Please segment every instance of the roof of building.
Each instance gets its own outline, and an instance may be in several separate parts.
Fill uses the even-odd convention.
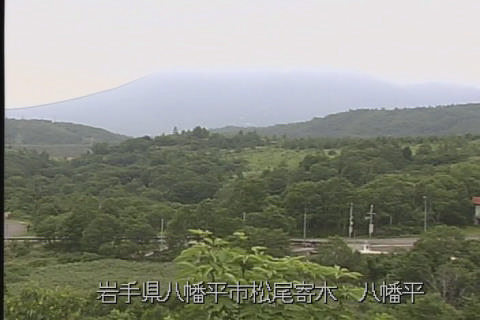
[[[480,205],[480,197],[473,197],[472,200],[473,204],[476,205]]]

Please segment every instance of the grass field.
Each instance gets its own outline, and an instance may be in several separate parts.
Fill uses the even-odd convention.
[[[173,281],[175,274],[175,263],[167,262],[129,261],[117,259],[102,259],[98,260],[68,263],[60,263],[61,254],[53,254],[40,247],[32,249],[30,253],[22,257],[10,258],[5,258],[5,270],[4,283],[10,293],[15,294],[27,286],[32,286],[52,289],[57,288],[70,288],[76,291],[90,293],[98,291],[99,282],[116,281],[118,285],[137,280],[140,287],[143,282],[151,280],[167,283]]]
[[[476,225],[478,226],[469,226],[465,228],[462,229],[464,232],[466,236],[480,236],[480,225]]]
[[[267,169],[274,168],[283,165],[290,169],[296,169],[300,163],[307,154],[313,154],[318,152],[319,150],[315,149],[301,150],[295,150],[283,149],[272,147],[257,147],[254,149],[246,149],[240,152],[241,153],[228,154],[227,157],[238,158],[246,160],[248,163],[248,174],[257,174]]]

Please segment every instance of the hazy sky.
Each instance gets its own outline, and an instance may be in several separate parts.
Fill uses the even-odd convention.
[[[337,68],[362,72],[397,82],[441,81],[480,86],[480,1],[476,0],[405,0],[399,1],[373,0],[351,1],[331,0],[168,0],[6,0],[5,29],[6,107],[42,104],[75,97],[114,87],[156,71],[175,69],[205,69],[280,68],[284,69]]]

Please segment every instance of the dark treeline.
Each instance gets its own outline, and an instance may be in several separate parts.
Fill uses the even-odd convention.
[[[254,128],[228,127],[215,130],[218,132],[228,134],[240,130],[249,131],[256,130],[259,134],[270,136],[275,135],[279,136],[284,135],[292,138],[309,137],[365,137],[388,136],[400,137],[405,136],[449,136],[469,133],[480,134],[480,104],[476,103],[471,104],[430,107],[404,108],[396,108],[392,110],[380,109],[360,109],[328,115],[322,118],[315,118],[309,121]]]

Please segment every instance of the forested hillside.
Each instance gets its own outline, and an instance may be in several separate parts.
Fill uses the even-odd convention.
[[[92,147],[92,153],[70,160],[51,160],[46,153],[7,150],[5,162],[6,210],[22,213],[31,217],[38,229],[45,219],[60,219],[75,210],[75,204],[81,197],[83,213],[95,216],[94,212],[117,215],[120,220],[135,216],[137,222],[142,221],[151,226],[147,213],[161,216],[157,207],[169,207],[171,212],[178,211],[179,216],[171,213],[164,217],[172,229],[180,220],[184,233],[189,228],[208,228],[221,234],[228,234],[239,226],[236,222],[246,213],[246,222],[258,227],[277,227],[292,235],[300,235],[303,213],[308,212],[311,236],[344,235],[346,228],[346,215],[351,201],[357,207],[359,235],[365,222],[361,218],[372,203],[377,211],[378,233],[387,234],[404,231],[415,232],[420,231],[423,214],[423,196],[427,196],[431,224],[467,225],[473,222],[473,213],[470,201],[471,197],[480,194],[480,140],[478,136],[436,138],[317,139],[303,140],[269,140],[250,133],[227,138],[200,128],[182,134],[131,139],[114,146],[99,142]],[[284,154],[293,148],[303,155],[287,165],[287,160],[275,155]],[[261,162],[254,167],[252,160],[256,155],[266,158],[263,168]],[[91,204],[92,210],[83,210]],[[74,213],[71,218],[79,218]]]
[[[95,143],[90,153],[71,160],[50,158],[48,154],[24,150],[5,150],[5,209],[15,217],[30,221],[36,234],[50,239],[45,251],[53,254],[43,259],[26,247],[13,247],[6,250],[11,260],[5,267],[9,305],[16,306],[7,312],[11,318],[25,318],[26,312],[43,312],[38,301],[54,310],[67,310],[49,319],[65,319],[73,313],[84,319],[185,319],[210,314],[214,319],[278,319],[278,311],[292,319],[326,319],[425,319],[424,314],[434,315],[438,319],[471,319],[478,312],[479,286],[479,242],[467,239],[456,227],[470,226],[473,222],[472,196],[480,196],[480,135],[471,135],[444,137],[380,138],[315,138],[307,139],[263,138],[255,133],[241,133],[227,138],[198,127],[191,131],[168,135],[130,139],[115,145]],[[399,307],[379,304],[369,297],[365,303],[309,304],[235,304],[226,298],[222,303],[184,304],[177,302],[168,303],[101,306],[96,299],[68,286],[97,285],[99,280],[132,281],[123,270],[121,275],[103,273],[107,269],[117,270],[127,262],[118,259],[137,261],[130,269],[145,268],[148,276],[156,275],[159,267],[171,269],[172,260],[178,273],[161,271],[162,281],[217,281],[248,283],[255,280],[324,282],[339,284],[338,294],[344,299],[360,300],[365,281],[422,281],[427,295],[418,298],[414,305],[405,302]],[[365,257],[353,252],[338,238],[333,239],[307,260],[290,257],[289,238],[302,236],[305,216],[307,237],[347,236],[350,203],[354,204],[354,230],[357,237],[367,236],[368,226],[365,216],[372,203],[376,212],[374,237],[421,234],[421,239],[409,253]],[[62,307],[66,300],[55,300],[55,293],[48,279],[62,286],[72,303]],[[41,291],[27,287],[27,279],[35,278]],[[428,214],[429,233],[423,233],[425,208]],[[154,239],[163,229],[167,242],[157,243]],[[70,267],[82,273],[84,278],[72,279]],[[102,274],[110,279],[98,279],[97,272]],[[61,282],[62,276],[70,279],[68,283]],[[191,229],[209,230],[191,233]]]
[[[91,144],[97,142],[117,143],[126,140],[127,136],[112,133],[106,130],[78,124],[61,122],[55,122],[47,120],[25,120],[5,119],[5,145],[42,145]]]
[[[264,127],[249,128],[229,127],[214,130],[223,133],[236,133],[240,130],[245,131],[255,131],[262,135],[296,137],[364,137],[387,136],[399,137],[406,136],[440,136],[474,134],[480,134],[480,103],[473,104],[389,110],[367,109],[361,109],[329,115],[323,118],[315,118],[311,121]]]

